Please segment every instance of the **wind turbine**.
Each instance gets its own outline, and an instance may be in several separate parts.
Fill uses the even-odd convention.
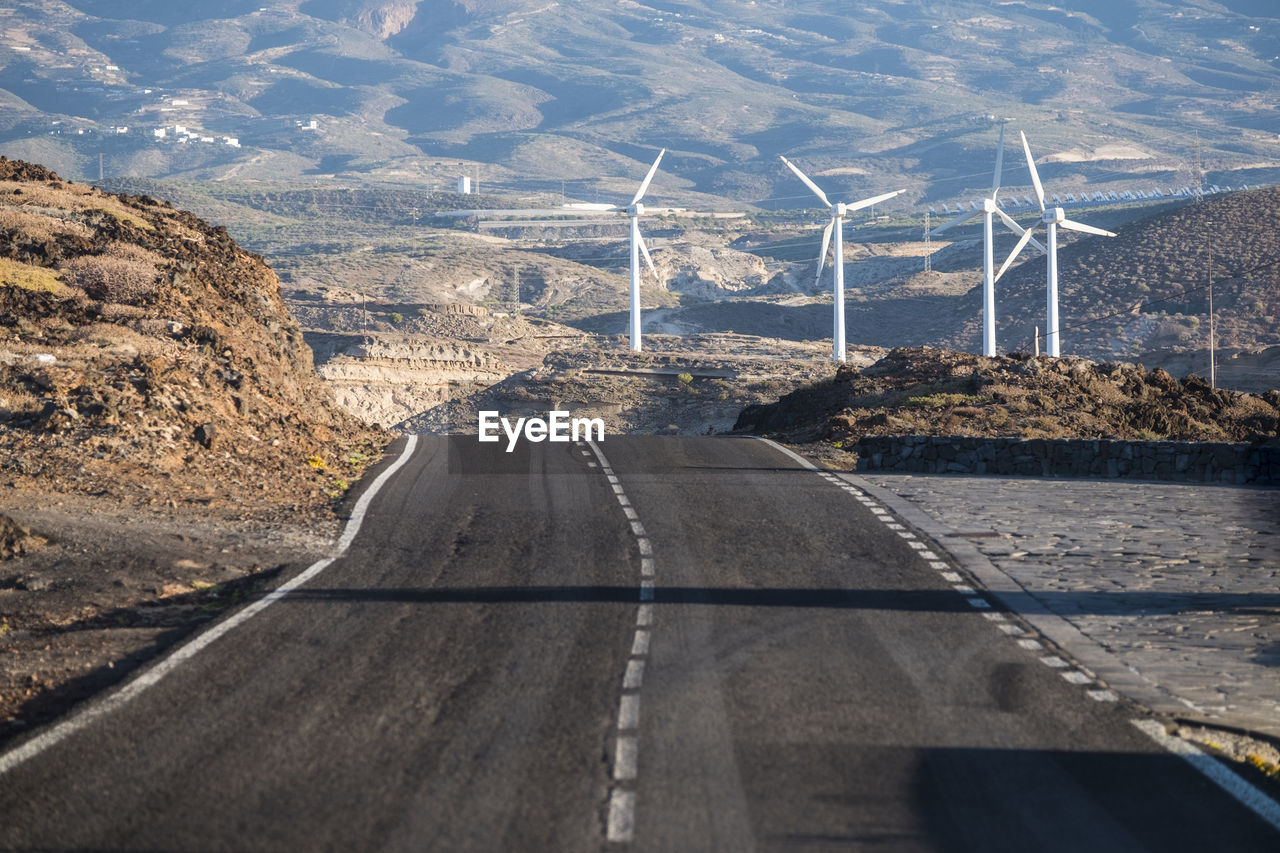
[[[1004,224],[1015,233],[1029,240],[1044,254],[1046,249],[1030,236],[1030,231],[1024,229],[1001,209],[997,202],[1002,174],[1004,143],[1004,126],[1002,122],[1000,132],[991,195],[983,200],[981,208],[963,213],[933,230],[930,236],[935,236],[946,230],[982,214],[984,223],[984,276],[983,327],[983,355],[989,357],[996,356],[995,309],[994,286],[997,277],[994,273],[993,216],[999,216]]]
[[[1115,233],[1066,219],[1062,207],[1046,208],[1044,190],[1024,133],[1020,132],[1024,152],[1046,229],[1047,239],[1046,354],[1051,357],[1060,357],[1060,331],[1058,309],[1058,273],[1056,253],[1057,243],[1057,229],[1061,227],[1069,230],[1102,236],[1115,237]],[[995,277],[999,278],[1023,249],[1032,234],[1029,229],[1022,237]]]
[[[815,282],[820,281],[828,248],[834,232],[834,285],[833,360],[841,362],[846,361],[844,299],[843,231],[844,217],[849,213],[865,208],[903,193],[906,189],[891,192],[852,203],[832,203],[823,191],[799,169],[785,157],[780,157],[782,161],[810,188],[831,213],[831,219],[824,231],[822,245]]]
[[[641,336],[640,281],[641,272],[639,262],[641,254],[656,279],[658,275],[639,229],[639,217],[644,214],[645,209],[641,201],[651,182],[665,153],[664,147],[658,155],[625,212],[630,220],[630,314],[629,318],[631,351],[639,352],[642,348]]]

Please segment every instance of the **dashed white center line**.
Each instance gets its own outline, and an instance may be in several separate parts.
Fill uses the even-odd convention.
[[[634,780],[637,775],[638,753],[638,742],[636,737],[627,735],[617,737],[616,753],[614,771],[614,779],[619,780]]]
[[[618,729],[624,731],[637,729],[639,722],[640,697],[636,694],[624,694],[620,702],[618,725]]]
[[[641,579],[639,586],[635,633],[622,681],[622,694],[619,700],[613,771],[614,782],[610,795],[605,831],[607,842],[628,843],[634,839],[636,792],[631,788],[638,775],[640,692],[643,684],[654,616],[655,567],[652,544],[643,525],[617,477],[596,442],[588,442],[631,528],[640,557]],[[596,462],[588,462],[591,467],[597,467]]]
[[[1092,684],[1092,678],[1088,675],[1082,672],[1075,670],[1061,672],[1062,677],[1070,683],[1078,685]]]
[[[1042,643],[1034,639],[1025,638],[1017,640],[1017,644],[1022,648],[1032,651],[1039,651],[1043,649]]]
[[[1055,655],[1051,655],[1040,658],[1040,661],[1047,666],[1054,668],[1065,668],[1069,666],[1067,662],[1061,658]]]
[[[632,659],[628,661],[623,681],[623,686],[624,690],[638,690],[642,685],[645,666],[645,661]]]

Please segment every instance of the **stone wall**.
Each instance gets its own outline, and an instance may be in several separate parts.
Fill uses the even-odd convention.
[[[1280,485],[1280,447],[1243,444],[1073,439],[1033,439],[914,436],[872,436],[858,441],[858,469],[865,471],[1022,475],[1060,477],[1118,478],[1150,480]]]

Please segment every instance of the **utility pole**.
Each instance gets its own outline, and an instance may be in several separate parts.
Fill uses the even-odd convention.
[[[1211,243],[1208,248],[1208,303],[1209,325],[1209,355],[1210,359],[1209,366],[1211,390],[1216,388],[1215,328],[1213,302],[1213,274],[1212,263],[1213,257]]]
[[[1204,175],[1200,136],[1198,129],[1196,132],[1196,142],[1195,155],[1196,161],[1195,172],[1195,176],[1197,183],[1197,188],[1200,192],[1195,195],[1195,202],[1199,203],[1203,197]]]
[[[930,235],[931,229],[929,212],[926,208],[924,224],[924,241],[925,245],[924,268],[925,272],[931,272],[931,239]]]
[[[100,152],[98,156],[98,180],[100,184],[104,178],[103,159],[103,154]]]

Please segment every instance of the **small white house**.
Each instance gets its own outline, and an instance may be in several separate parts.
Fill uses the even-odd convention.
[[[471,194],[472,188],[471,178],[468,176],[463,176],[458,179],[457,192],[464,195]]]

